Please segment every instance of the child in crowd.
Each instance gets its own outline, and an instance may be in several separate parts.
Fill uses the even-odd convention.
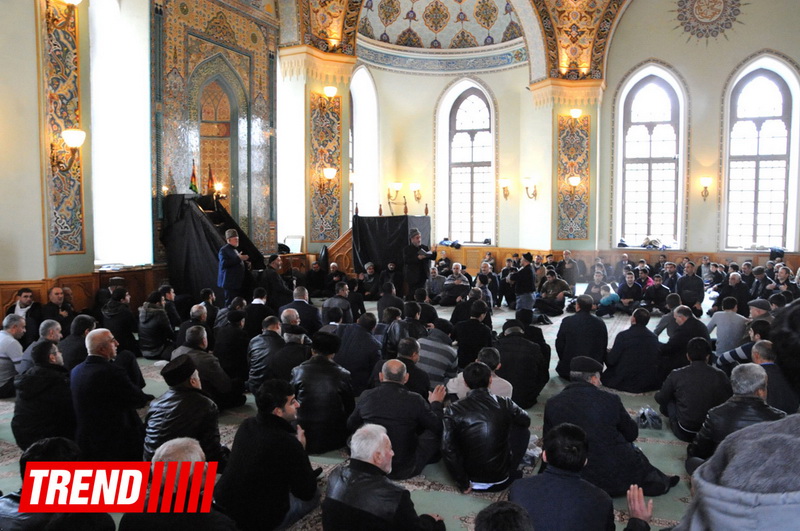
[[[620,302],[620,298],[618,294],[614,292],[612,292],[610,286],[605,285],[601,287],[601,298],[598,304],[596,315],[600,317],[606,317],[611,318],[615,311],[615,305]]]

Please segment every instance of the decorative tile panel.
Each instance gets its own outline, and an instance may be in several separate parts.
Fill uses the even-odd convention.
[[[45,139],[48,155],[44,186],[46,198],[48,251],[50,255],[80,253],[85,253],[83,185],[82,163],[80,149],[70,170],[62,172],[52,168],[51,157],[66,163],[70,157],[70,150],[61,139],[61,131],[70,128],[81,128],[77,9],[58,0],[39,0],[38,6],[40,33],[42,40],[42,68],[45,133]]]
[[[314,243],[332,242],[339,237],[341,222],[341,172],[329,182],[324,179],[322,170],[327,167],[341,168],[342,159],[341,146],[341,95],[329,99],[322,94],[310,93],[310,157],[309,178],[311,203],[310,214],[310,241]]]
[[[558,117],[558,134],[557,145],[558,153],[556,198],[557,208],[557,240],[589,239],[590,169],[590,116],[583,116],[577,119],[563,115]],[[570,176],[578,176],[582,180],[578,186],[572,187],[567,180]]]

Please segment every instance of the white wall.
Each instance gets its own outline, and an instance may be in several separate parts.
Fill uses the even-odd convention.
[[[38,95],[35,2],[6,2],[3,6],[3,15],[0,19],[0,71],[5,72],[0,78],[0,186],[3,191],[3,206],[0,210],[0,271],[2,281],[44,279],[45,271],[43,240],[42,155],[39,128],[40,120]]]
[[[688,205],[685,213],[688,224],[686,249],[699,252],[719,250],[722,243],[720,182],[715,182],[710,189],[711,195],[705,203],[702,199],[698,180],[701,175],[722,176],[721,157],[723,99],[727,81],[741,63],[758,51],[771,49],[800,61],[800,41],[797,37],[797,0],[763,0],[742,6],[735,26],[717,39],[698,40],[683,31],[676,22],[675,1],[658,0],[648,2],[632,2],[623,15],[610,45],[607,69],[607,87],[601,110],[603,118],[599,135],[601,154],[599,169],[601,175],[613,176],[611,152],[612,118],[616,93],[628,73],[644,62],[655,58],[671,66],[686,82],[690,108],[689,124]],[[598,227],[600,248],[607,248],[612,242],[611,223],[604,223],[602,219],[605,214],[613,215],[610,186],[604,186],[600,198],[601,222]],[[798,219],[786,221],[797,225]]]

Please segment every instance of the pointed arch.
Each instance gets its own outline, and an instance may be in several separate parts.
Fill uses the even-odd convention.
[[[380,153],[378,92],[373,78],[367,66],[361,65],[354,70],[350,83],[352,126],[352,154],[351,165],[356,176],[351,200],[359,205],[360,215],[377,215],[381,198],[379,193],[380,173]]]

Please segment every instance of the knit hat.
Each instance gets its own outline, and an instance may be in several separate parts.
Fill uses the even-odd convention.
[[[226,240],[232,238],[238,237],[238,233],[236,229],[229,229],[225,231],[225,238]]]
[[[767,300],[758,298],[760,299],[754,299],[747,304],[751,307],[754,307],[766,311],[771,311],[771,305]]]
[[[185,354],[177,357],[165,365],[162,369],[160,373],[169,386],[174,386],[184,382],[189,379],[196,370],[196,366],[190,356]]]
[[[603,368],[602,364],[592,358],[585,356],[577,356],[570,361],[570,371],[588,373],[597,373],[602,372]]]

